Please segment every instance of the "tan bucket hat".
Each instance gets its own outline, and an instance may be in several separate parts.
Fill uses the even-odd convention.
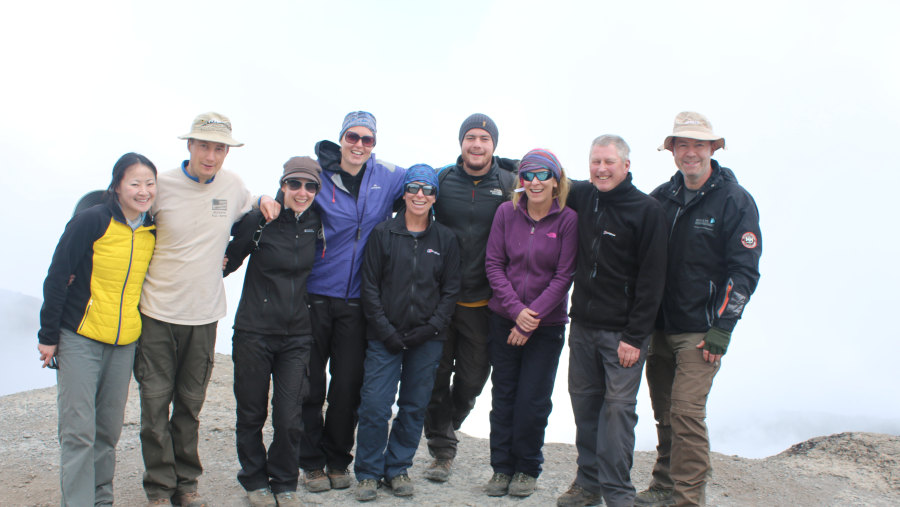
[[[180,139],[194,139],[220,143],[235,147],[243,146],[243,144],[232,138],[232,128],[230,120],[226,116],[213,112],[209,112],[198,115],[193,121],[190,133],[177,137]]]
[[[713,133],[712,126],[708,119],[700,113],[694,112],[680,112],[675,119],[672,135],[666,137],[664,143],[658,149],[658,151],[668,150],[672,151],[672,147],[673,139],[677,137],[709,141],[714,141],[714,149],[725,148],[725,139]]]

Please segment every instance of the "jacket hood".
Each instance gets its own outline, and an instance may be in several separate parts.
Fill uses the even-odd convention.
[[[324,171],[337,172],[341,170],[340,165],[341,159],[340,146],[331,141],[324,140],[317,143],[314,150],[320,165]]]

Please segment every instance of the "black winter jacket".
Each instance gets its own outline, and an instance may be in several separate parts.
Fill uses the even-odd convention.
[[[495,213],[500,204],[508,200],[515,186],[518,161],[494,156],[491,169],[484,176],[474,177],[464,171],[461,155],[455,165],[449,165],[439,170],[439,198],[434,205],[435,219],[453,232],[459,242],[460,254],[461,289],[458,301],[467,303],[489,300],[492,293],[485,271],[485,259],[487,242]]]
[[[413,237],[406,228],[405,213],[402,209],[395,217],[377,225],[370,236],[366,246],[362,268],[361,302],[368,323],[366,336],[370,340],[383,341],[394,333],[404,333],[418,327],[429,324],[439,331],[435,339],[446,340],[446,332],[459,294],[459,250],[456,239],[449,229],[432,221],[424,233],[418,238]]]
[[[615,188],[607,192],[600,192],[588,181],[574,181],[567,202],[578,214],[579,247],[570,315],[578,325],[623,333],[623,341],[640,349],[652,332],[663,291],[666,267],[666,232],[663,212],[659,203],[635,187],[632,182],[632,175],[628,173],[626,179]]]
[[[650,194],[663,205],[669,229],[667,280],[658,324],[666,333],[707,332],[712,326],[731,332],[757,285],[760,276],[758,269],[762,246],[758,209],[751,195],[738,184],[733,172],[712,160],[712,172],[708,180],[687,205],[683,204],[684,179],[680,172]]]
[[[307,301],[306,282],[314,261],[317,238],[322,230],[319,215],[312,209],[307,209],[297,220],[293,211],[283,206],[280,216],[264,227],[258,238],[259,247],[255,249],[254,238],[259,228],[262,213],[258,210],[253,210],[236,223],[232,230],[233,238],[226,250],[227,262],[225,276],[238,269],[248,254],[250,259],[246,272],[240,301],[234,320],[234,329],[262,334],[287,336],[312,334],[312,330]]]

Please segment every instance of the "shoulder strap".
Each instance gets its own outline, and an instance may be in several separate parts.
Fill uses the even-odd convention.
[[[252,249],[253,252],[259,250],[259,242],[264,228],[266,227],[267,223],[264,216],[260,216],[258,227],[252,237],[253,248]]]

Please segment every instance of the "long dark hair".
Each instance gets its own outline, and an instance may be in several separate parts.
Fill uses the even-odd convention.
[[[120,184],[124,177],[126,170],[133,165],[140,164],[150,168],[156,178],[157,170],[154,164],[146,157],[138,153],[130,152],[121,156],[115,164],[112,171],[112,178],[107,190],[107,198],[112,199],[116,199],[116,189]]]

